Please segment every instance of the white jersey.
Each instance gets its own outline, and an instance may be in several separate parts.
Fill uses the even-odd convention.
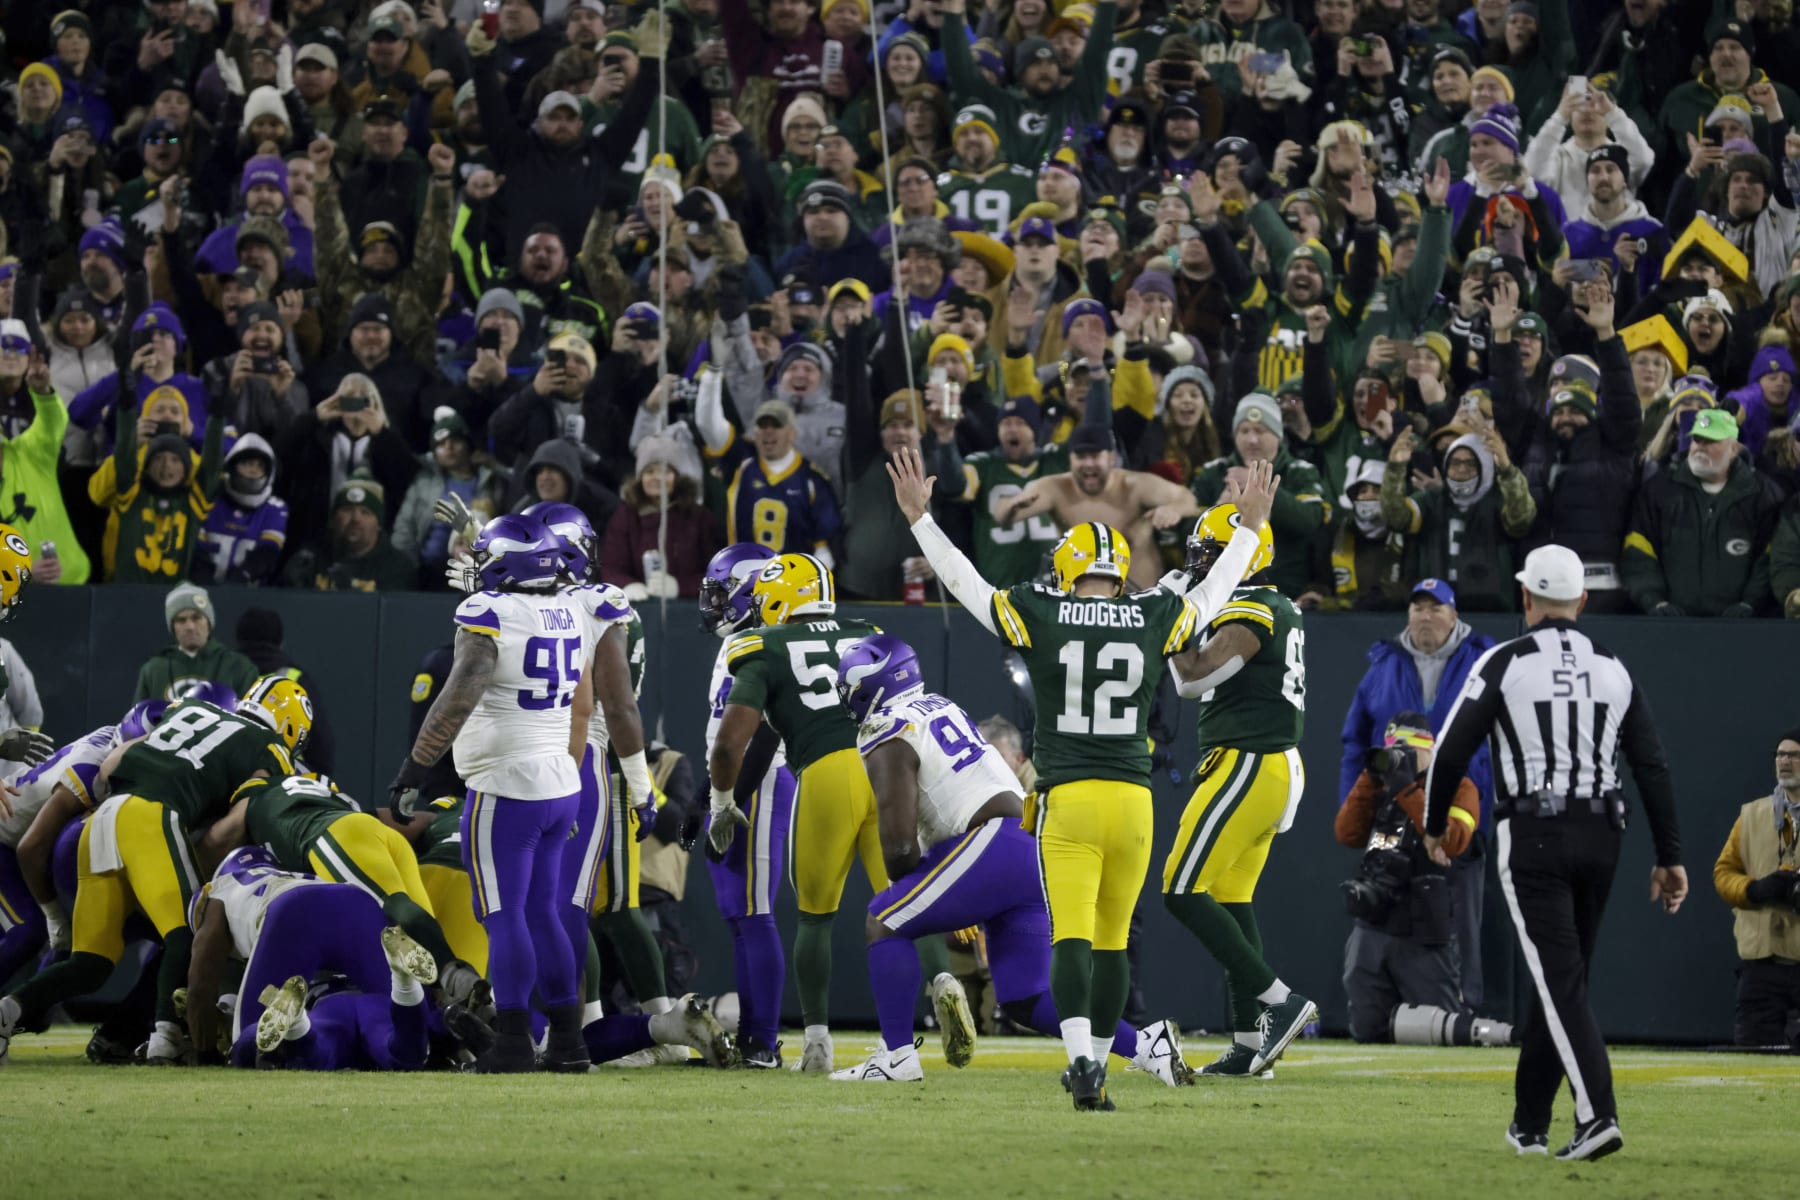
[[[705,735],[705,753],[709,756],[725,711],[727,701],[733,686],[733,679],[729,670],[726,651],[731,642],[727,639],[721,643],[720,650],[716,658],[708,693],[709,703],[709,712]],[[786,767],[785,744],[778,742],[769,770]]]
[[[13,815],[0,823],[0,845],[16,848],[38,813],[47,802],[58,784],[65,786],[91,809],[105,797],[97,794],[99,769],[106,757],[120,742],[117,726],[103,726],[82,739],[65,745],[43,763],[21,771],[10,781],[20,792],[12,798]]]
[[[617,626],[629,627],[638,620],[622,590],[610,584],[590,583],[569,590],[567,594],[574,598],[590,624],[595,651],[605,633]],[[596,763],[602,763],[610,745],[610,738],[605,713],[596,699],[590,720],[587,741],[594,749]],[[640,635],[635,646],[628,648],[628,666],[631,672],[634,697],[641,689],[643,641]],[[634,654],[638,661],[629,661]]]
[[[253,866],[228,873],[222,869],[208,884],[207,897],[223,906],[235,953],[240,958],[247,961],[255,947],[269,907],[278,896],[299,887],[328,882],[320,879],[263,866]]]
[[[571,708],[576,687],[594,651],[593,625],[573,596],[565,593],[506,593],[487,591],[468,596],[455,610],[457,628],[496,640],[498,655],[491,681],[454,740],[455,767],[471,789],[511,799],[540,800],[574,794],[581,788],[576,765],[569,755]]]
[[[869,714],[858,735],[859,750],[864,756],[883,743],[898,737],[913,749],[918,759],[918,840],[922,852],[965,832],[970,821],[988,800],[1001,793],[1021,793],[1021,785],[999,754],[977,731],[975,723],[957,704],[940,695],[917,692]]]

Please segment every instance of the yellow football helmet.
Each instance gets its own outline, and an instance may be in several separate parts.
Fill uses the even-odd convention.
[[[1196,579],[1204,579],[1241,523],[1241,517],[1236,504],[1217,504],[1200,515],[1186,542],[1187,553],[1186,570]],[[1266,519],[1257,530],[1259,545],[1244,576],[1247,579],[1268,568],[1273,563],[1274,543],[1270,524]]]
[[[1083,576],[1094,575],[1117,580],[1123,589],[1131,565],[1131,548],[1124,535],[1109,525],[1096,522],[1085,522],[1072,527],[1065,533],[1052,552],[1052,559],[1055,584],[1061,591],[1072,592],[1077,581]]]
[[[752,589],[753,600],[763,623],[772,627],[801,616],[829,616],[835,613],[835,586],[831,571],[813,555],[788,553],[771,560],[758,575]]]
[[[22,602],[22,592],[31,579],[31,557],[29,544],[14,528],[0,523],[0,623],[9,620]]]
[[[236,711],[266,724],[280,735],[292,753],[299,754],[313,726],[313,708],[305,689],[286,675],[265,675],[256,680],[249,692],[239,701]]]

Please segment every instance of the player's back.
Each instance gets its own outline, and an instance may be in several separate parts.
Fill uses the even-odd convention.
[[[596,651],[601,638],[617,625],[626,629],[626,652],[633,696],[640,696],[647,660],[642,621],[619,587],[602,583],[589,583],[573,588],[569,592],[588,619]],[[587,741],[603,756],[611,743],[605,713],[597,701],[591,715]]]
[[[146,738],[126,749],[110,780],[114,795],[130,794],[163,804],[179,813],[190,829],[206,823],[224,811],[237,788],[260,769],[277,778],[292,771],[292,760],[279,735],[263,723],[198,700],[186,700],[172,706]]]
[[[1271,586],[1237,588],[1209,626],[1214,633],[1232,622],[1244,624],[1259,640],[1259,649],[1235,675],[1201,697],[1198,719],[1199,742],[1202,753],[1219,746],[1266,754],[1284,752],[1297,746],[1303,733],[1305,694],[1304,636],[1301,613],[1292,600]]]
[[[998,794],[1022,792],[1021,786],[998,752],[982,737],[967,713],[947,697],[925,692],[870,713],[858,736],[858,748],[865,757],[882,744],[902,739],[918,758],[918,839],[922,852],[963,833],[984,804]]]
[[[839,702],[835,689],[839,656],[859,639],[882,631],[867,621],[832,617],[760,628],[736,635],[726,646],[727,665],[734,679],[729,701],[759,709],[783,740],[791,769],[797,773],[827,755],[856,747],[856,724]]]
[[[85,804],[91,805],[100,765],[119,741],[118,726],[108,725],[95,730],[85,737],[62,747],[47,760],[20,773],[11,781],[18,793],[11,798],[12,815],[0,821],[0,845],[15,847],[29,829],[36,816],[59,784],[67,787]]]
[[[577,599],[568,593],[486,592],[471,594],[457,608],[455,620],[459,629],[494,639],[498,653],[490,680],[457,736],[453,745],[457,770],[471,789],[515,799],[546,799],[572,794],[580,787],[575,765],[568,753],[573,696],[595,646],[591,623]]]
[[[1147,740],[1150,709],[1168,656],[1185,647],[1198,632],[1198,613],[1184,597],[1159,589],[1116,597],[1082,597],[1037,585],[1022,585],[995,595],[993,616],[1001,636],[1020,651],[1031,674],[1036,714],[1033,760],[1042,790],[1078,780],[1111,779],[1147,787],[1150,782],[1150,757]]]
[[[466,797],[444,797],[432,801],[427,810],[432,814],[432,819],[419,835],[415,844],[416,857],[421,866],[438,865],[461,869],[463,865],[461,853],[461,825]]]
[[[278,896],[299,887],[322,883],[317,878],[258,864],[231,871],[221,870],[208,884],[207,895],[211,901],[222,904],[235,952],[239,958],[247,960],[252,952],[269,907]]]
[[[333,821],[362,810],[354,799],[324,783],[294,774],[278,780],[251,780],[241,787],[235,799],[245,803],[245,832],[250,841],[266,846],[283,866],[296,870],[308,862],[308,849]]]
[[[732,640],[728,639],[721,643],[715,662],[708,688],[709,711],[705,734],[704,751],[709,756],[726,708],[734,683],[728,660]],[[779,743],[770,765],[771,769],[785,767],[787,763],[785,745]]]

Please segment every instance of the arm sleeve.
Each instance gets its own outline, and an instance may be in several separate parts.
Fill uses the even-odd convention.
[[[1748,886],[1752,881],[1744,869],[1740,848],[1740,830],[1742,819],[1741,814],[1733,825],[1712,870],[1715,889],[1720,897],[1735,908],[1748,909],[1753,907],[1747,895]]]
[[[1341,845],[1362,849],[1372,826],[1376,803],[1379,797],[1378,785],[1365,771],[1358,775],[1338,811],[1334,824],[1334,833]]]
[[[1522,157],[1522,164],[1531,177],[1549,182],[1554,164],[1554,155],[1567,130],[1567,125],[1560,114],[1553,111],[1530,140]]]
[[[1446,719],[1427,778],[1424,830],[1432,836],[1443,837],[1460,787],[1472,758],[1483,744],[1504,701],[1502,689],[1506,668],[1511,659],[1498,657],[1495,649],[1490,649],[1473,666],[1463,688]]]
[[[6,670],[10,681],[5,701],[17,725],[35,730],[43,724],[44,712],[33,674],[15,647],[8,643],[5,655]]]
[[[973,564],[937,525],[928,513],[910,527],[923,553],[944,585],[988,632],[999,635],[994,616],[996,589],[983,578]]]
[[[1008,98],[1005,92],[991,84],[975,65],[966,31],[966,20],[964,14],[946,13],[943,19],[940,38],[945,69],[950,94],[960,98],[963,103],[977,99],[998,109],[997,101],[1004,103]]]
[[[1631,769],[1650,824],[1650,830],[1659,867],[1679,865],[1681,860],[1680,836],[1673,785],[1660,739],[1646,698],[1633,680],[1632,698],[1621,727],[1619,744]]]

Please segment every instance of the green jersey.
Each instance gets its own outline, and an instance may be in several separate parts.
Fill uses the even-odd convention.
[[[206,825],[224,812],[237,789],[260,769],[272,777],[286,776],[293,770],[289,751],[279,735],[260,722],[225,711],[203,701],[188,700],[171,707],[146,739],[130,746],[123,755],[111,779],[113,794],[128,794],[159,803],[177,812],[190,830]]]
[[[434,817],[419,836],[415,846],[416,856],[420,865],[436,865],[460,869],[464,867],[461,851],[461,824],[465,801],[463,797],[445,797],[434,801],[428,807]]]
[[[1201,753],[1223,747],[1263,754],[1282,753],[1298,746],[1303,731],[1305,696],[1304,634],[1301,613],[1293,602],[1271,586],[1239,587],[1209,626],[1212,634],[1230,624],[1241,624],[1256,637],[1260,649],[1234,676],[1201,697],[1198,726]]]
[[[997,162],[986,171],[976,172],[953,169],[938,176],[939,198],[957,218],[978,223],[991,236],[1004,239],[1009,237],[1011,221],[1018,211],[1037,199],[1035,173],[1026,167]]]
[[[836,675],[840,653],[862,638],[882,631],[866,621],[836,617],[755,629],[735,636],[726,648],[727,668],[733,679],[727,702],[757,708],[783,740],[789,767],[797,775],[814,762],[840,750],[856,748],[857,725],[836,694]]]
[[[1182,596],[1160,589],[1115,598],[1078,596],[1029,583],[994,593],[992,617],[1003,639],[1020,651],[1031,675],[1036,716],[1033,759],[1041,790],[1083,780],[1116,780],[1148,787],[1151,779],[1148,727],[1151,706],[1168,657],[1184,649],[1199,632],[1200,613]]]
[[[1062,532],[1050,514],[1041,514],[1004,528],[997,523],[995,513],[1013,501],[1032,480],[1068,471],[1068,455],[1059,447],[1051,446],[1023,465],[1010,462],[1001,451],[975,453],[964,460],[965,490],[961,499],[975,505],[974,538],[976,564],[982,576],[999,589],[1031,581],[1038,575],[1043,556],[1052,552]]]
[[[245,830],[250,842],[268,847],[284,870],[312,872],[309,854],[318,838],[338,819],[362,811],[358,803],[329,784],[301,776],[290,776],[277,780],[253,780],[240,790],[239,797],[245,805]]]

